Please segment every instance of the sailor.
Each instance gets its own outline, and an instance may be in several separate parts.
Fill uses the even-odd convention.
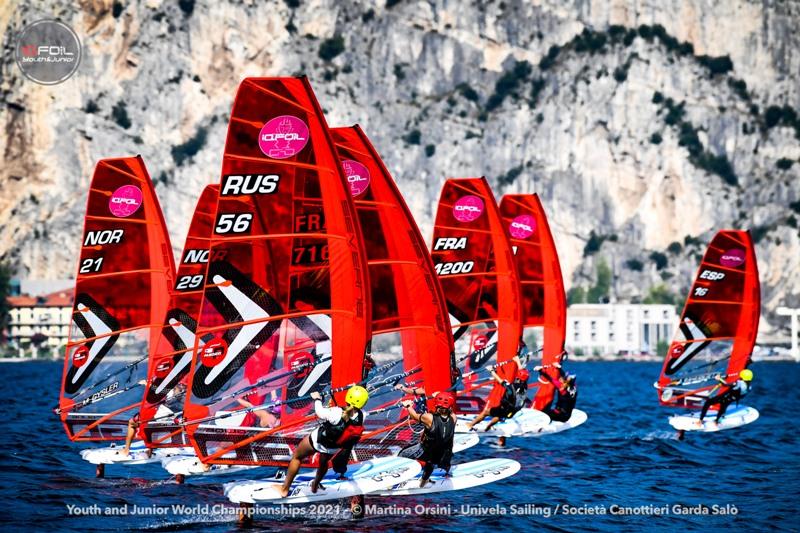
[[[556,389],[557,395],[554,406],[552,403],[544,407],[542,411],[550,417],[551,421],[562,422],[567,422],[570,418],[575,407],[578,392],[576,378],[575,374],[565,374],[558,364],[559,374],[555,379],[546,372],[542,372],[543,366],[538,366],[534,369],[540,372],[540,377],[545,380],[551,382]]]
[[[453,411],[455,404],[455,396],[449,392],[438,392],[433,394],[434,412],[422,413],[416,411],[413,400],[404,400],[403,405],[408,411],[408,416],[412,420],[422,423],[425,427],[419,442],[400,451],[399,456],[419,460],[423,466],[420,487],[424,487],[436,466],[449,472],[452,456],[456,422],[456,417]]]
[[[311,392],[310,397],[315,400],[314,407],[315,414],[323,422],[300,442],[295,450],[287,470],[286,477],[280,491],[282,497],[288,497],[291,485],[299,470],[302,461],[315,453],[319,453],[319,464],[315,478],[311,484],[311,490],[314,494],[319,489],[325,490],[321,482],[328,469],[328,461],[341,449],[351,449],[358,442],[364,429],[364,414],[361,410],[368,401],[369,395],[366,389],[358,385],[350,387],[345,398],[346,405],[344,409],[337,406],[323,407],[321,395],[317,392]]]
[[[139,411],[134,416],[129,419],[127,426],[127,430],[124,448],[116,453],[125,457],[129,457],[130,453],[130,448],[137,432],[141,424]],[[152,448],[148,448],[146,453],[147,457],[152,457]],[[143,386],[147,384],[147,380],[140,380],[137,384]]]
[[[503,386],[504,392],[498,405],[494,406],[487,402],[486,406],[483,411],[472,420],[467,426],[470,431],[488,416],[493,417],[484,430],[487,431],[500,421],[511,418],[520,410],[525,406],[528,401],[527,396],[529,372],[518,364],[513,382],[509,382],[500,377],[495,371],[497,367],[491,369],[491,376],[495,381]]]
[[[727,383],[720,375],[716,375],[715,379],[720,383],[719,387],[724,389],[719,395],[709,397],[705,402],[702,408],[699,419],[695,423],[698,427],[703,427],[703,421],[708,411],[712,405],[719,404],[719,406],[715,420],[715,424],[718,424],[720,420],[727,410],[728,406],[735,401],[737,401],[749,393],[751,387],[750,383],[754,377],[753,372],[749,369],[743,369],[739,374],[739,379],[732,383]]]

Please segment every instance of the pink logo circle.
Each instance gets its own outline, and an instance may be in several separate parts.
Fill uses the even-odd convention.
[[[512,220],[509,227],[509,231],[512,237],[519,239],[525,239],[532,235],[536,228],[536,221],[534,217],[529,215],[520,215]]]
[[[476,220],[482,213],[484,208],[484,204],[480,197],[472,195],[468,195],[462,197],[456,201],[453,207],[453,214],[456,219],[461,222],[470,222]]]
[[[745,262],[745,251],[741,249],[732,249],[723,253],[720,257],[720,265],[727,267],[737,267],[741,265]]]
[[[141,189],[133,185],[124,185],[115,190],[109,201],[109,210],[114,216],[122,218],[127,217],[135,213],[143,203],[143,195]]]
[[[300,119],[294,116],[284,115],[269,120],[261,129],[259,135],[259,146],[262,152],[267,156],[274,159],[285,159],[293,156],[300,152],[307,144],[309,137],[309,131],[307,125]]]
[[[350,190],[352,196],[355,197],[360,195],[369,187],[370,181],[370,175],[368,169],[362,164],[353,160],[343,160],[342,164]]]

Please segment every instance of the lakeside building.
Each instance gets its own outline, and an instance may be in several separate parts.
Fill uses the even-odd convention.
[[[3,336],[9,347],[21,357],[29,349],[38,356],[55,355],[68,341],[72,310],[72,290],[63,290],[48,294],[33,296],[26,294],[12,296],[7,299],[10,306],[9,322]]]
[[[673,306],[666,304],[637,304],[609,303],[607,304],[572,304],[567,311],[566,349],[571,353],[578,355],[596,356],[613,355],[657,355],[659,344],[670,343],[679,318]]]

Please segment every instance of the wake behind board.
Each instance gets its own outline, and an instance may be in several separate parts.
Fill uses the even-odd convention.
[[[488,431],[484,430],[492,418],[488,417],[474,428],[479,435],[494,436],[509,436],[533,433],[544,427],[550,423],[550,418],[545,414],[537,410],[525,408],[521,410],[510,419],[498,422]],[[467,424],[476,417],[473,415],[459,415],[456,427],[456,433],[468,433],[469,431]]]
[[[517,473],[521,467],[520,463],[511,459],[497,458],[488,458],[452,466],[449,475],[444,470],[436,469],[432,474],[427,484],[423,488],[419,487],[421,473],[412,478],[393,485],[390,489],[379,492],[377,495],[384,496],[413,495],[434,493],[465,489],[483,485],[507,478]]]
[[[345,498],[385,490],[392,486],[414,477],[420,473],[421,465],[415,460],[397,457],[384,457],[350,465],[343,480],[338,479],[338,475],[330,470],[321,483],[325,488],[312,493],[310,486],[315,474],[313,470],[309,472],[298,475],[291,487],[289,495],[283,499],[278,491],[283,481],[279,478],[233,482],[224,484],[224,494],[234,503],[297,504]]]
[[[160,448],[152,449],[152,454],[148,456],[148,450],[143,441],[134,441],[131,446],[128,455],[123,454],[124,446],[113,444],[107,447],[81,450],[80,454],[81,458],[94,465],[109,464],[140,465],[160,461],[165,458],[179,456],[185,456],[194,453],[191,447],[169,448]]]
[[[205,476],[227,474],[258,468],[258,465],[240,465],[214,464],[208,465],[208,469],[197,456],[179,456],[164,458],[161,462],[164,469],[171,474],[176,476],[180,475],[185,477],[194,476]]]
[[[739,427],[751,423],[759,418],[759,412],[754,408],[746,406],[738,406],[727,410],[725,415],[721,418],[718,424],[714,423],[716,415],[716,411],[709,411],[703,421],[703,425],[698,425],[699,413],[695,413],[691,415],[677,415],[670,417],[669,422],[672,427],[680,431],[689,431],[714,432]]]
[[[517,436],[540,436],[562,432],[576,427],[586,422],[588,418],[588,416],[585,412],[578,409],[574,409],[569,419],[565,422],[552,421],[535,432],[522,435],[514,435]]]

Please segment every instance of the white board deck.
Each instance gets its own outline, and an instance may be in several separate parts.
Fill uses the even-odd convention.
[[[193,449],[189,447],[167,448],[156,448],[152,450],[152,454],[148,455],[148,450],[143,441],[134,441],[131,446],[128,455],[123,455],[124,444],[113,444],[107,447],[81,450],[80,454],[83,460],[95,465],[104,464],[122,464],[131,466],[156,462],[168,457],[194,455]]]
[[[759,418],[759,412],[754,408],[746,406],[738,406],[729,408],[718,424],[714,423],[716,416],[716,411],[709,411],[703,421],[702,425],[697,424],[700,413],[698,412],[691,415],[676,415],[669,418],[670,425],[677,430],[687,431],[714,432],[739,427],[751,423]]]
[[[255,480],[226,483],[224,487],[225,495],[234,503],[297,504],[344,498],[380,491],[420,474],[421,464],[414,460],[397,457],[385,457],[354,464],[349,466],[344,480],[338,479],[338,475],[330,470],[321,483],[326,487],[312,494],[310,486],[315,474],[314,469],[296,476],[287,498],[281,498],[279,491],[282,481],[278,479]]]
[[[475,427],[475,431],[478,435],[485,436],[512,436],[533,433],[544,427],[550,423],[549,417],[545,414],[537,410],[525,408],[521,410],[510,419],[498,422],[488,431],[484,431],[492,417],[488,417]],[[470,433],[466,425],[475,418],[475,415],[459,415],[456,427],[456,433]]]
[[[474,432],[454,434],[453,449],[453,454],[458,453],[475,446],[480,443],[480,438],[478,434]]]
[[[498,481],[509,477],[517,473],[521,468],[521,464],[514,460],[502,458],[488,458],[452,466],[448,477],[443,469],[435,469],[425,487],[419,488],[421,473],[413,478],[394,485],[389,489],[376,494],[383,496],[418,495],[466,489]]]
[[[193,476],[207,476],[233,473],[258,468],[258,466],[251,465],[239,465],[217,464],[208,465],[207,469],[197,456],[178,456],[161,459],[161,463],[163,468],[172,475],[182,475],[186,477]]]
[[[576,427],[586,422],[588,418],[588,416],[585,412],[578,409],[574,409],[569,420],[565,422],[551,421],[546,425],[534,432],[515,436],[540,436],[562,432]]]

